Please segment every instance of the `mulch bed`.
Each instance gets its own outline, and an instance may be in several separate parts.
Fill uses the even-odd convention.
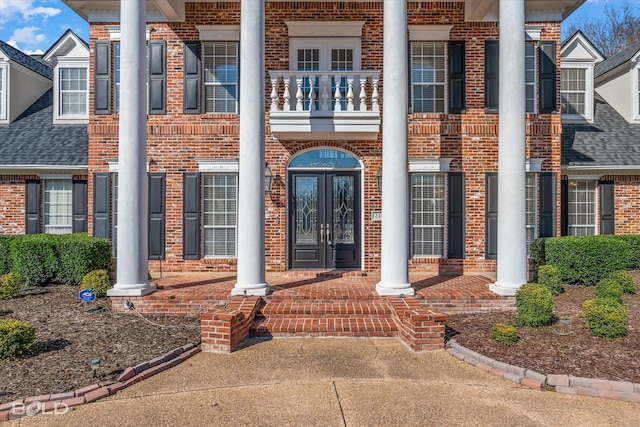
[[[508,323],[513,320],[515,312],[496,312],[481,314],[451,315],[447,321],[447,338],[453,338],[462,346],[499,361],[533,370],[543,374],[566,374],[580,377],[595,378],[640,383],[640,294],[623,295],[623,303],[627,313],[627,335],[611,341],[591,336],[584,320],[579,317],[582,310],[581,305],[586,300],[594,298],[594,287],[578,286],[565,286],[565,292],[554,298],[554,323],[541,328],[517,327],[519,340],[516,344],[508,345],[496,342],[490,338],[492,326],[498,323]],[[637,282],[639,272],[633,272]]]
[[[158,316],[144,316],[153,321],[170,327],[154,326],[135,314],[111,314],[109,310],[102,310],[92,313],[86,312],[88,308],[109,307],[108,299],[100,299],[91,303],[82,303],[78,297],[78,289],[64,286],[37,289],[13,300],[0,300],[0,319],[11,318],[29,322],[36,329],[36,340],[32,357],[16,360],[0,360],[0,404],[20,398],[37,395],[58,393],[77,389],[99,381],[114,380],[125,368],[154,358],[188,343],[198,344],[200,340],[199,319],[193,318]],[[88,363],[92,359],[99,359],[98,380],[94,379]]]

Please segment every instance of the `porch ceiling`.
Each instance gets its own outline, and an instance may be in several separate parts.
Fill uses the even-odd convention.
[[[587,0],[524,0],[527,13],[527,20],[563,20]],[[88,22],[104,22],[119,17],[120,0],[61,0]],[[213,0],[146,0],[148,16],[148,21],[185,21],[185,2],[213,2]],[[456,0],[466,4],[465,11],[465,20],[470,21],[498,21],[498,14],[499,0]],[[265,0],[269,2],[285,2],[294,0]],[[355,2],[374,1],[383,1],[381,0],[350,0]],[[227,2],[238,2],[239,0],[214,0]]]

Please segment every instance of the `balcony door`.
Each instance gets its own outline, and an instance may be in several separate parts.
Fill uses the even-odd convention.
[[[345,156],[347,161],[357,161],[353,156],[338,150],[328,149],[311,151],[299,156],[306,166],[316,165],[316,169],[297,170],[293,169],[289,172],[288,228],[290,269],[352,269],[361,267],[361,215],[360,170],[340,170],[331,167],[331,162],[305,161],[316,160],[318,155]]]

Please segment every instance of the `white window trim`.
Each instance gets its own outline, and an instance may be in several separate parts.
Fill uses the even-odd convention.
[[[205,255],[205,231],[208,227],[210,229],[223,228],[228,228],[230,227],[206,226],[204,223],[204,207],[201,216],[201,230],[202,248],[203,254],[202,258],[207,259],[237,259],[238,255],[238,237],[239,215],[238,207],[239,199],[239,176],[236,163],[235,162],[236,171],[220,169],[204,172],[208,175],[214,175],[218,174],[225,175],[236,174],[236,223],[234,227],[235,235],[235,240],[234,255]],[[217,164],[224,168],[225,163],[228,169],[233,169],[233,162],[226,160],[219,160]],[[200,197],[201,203],[204,203],[204,179],[201,175],[201,190]],[[212,159],[211,162],[215,163],[216,161]]]
[[[409,41],[448,41],[450,38],[450,32],[454,25],[408,25],[409,37]]]
[[[298,49],[311,49],[316,48],[320,50],[319,55],[320,67],[320,71],[330,71],[330,64],[325,63],[331,59],[327,57],[331,49],[336,48],[349,48],[353,49],[353,71],[361,71],[361,39],[352,37],[336,38],[327,37],[319,38],[306,38],[300,37],[298,38],[291,38],[289,42],[289,64],[290,70],[297,70],[297,53]]]
[[[201,158],[196,160],[199,167],[199,172],[204,173],[238,173],[239,169],[239,164],[238,159],[209,159]]]
[[[199,41],[224,41],[228,42],[233,41],[238,42],[240,39],[240,25],[195,25],[199,32]]]
[[[632,96],[633,114],[633,118],[634,122],[640,122],[640,85],[638,80],[640,77],[640,62],[638,56],[632,59],[633,68],[632,71]]]
[[[600,223],[599,219],[600,213],[600,204],[598,186],[599,188],[599,181],[601,177],[600,175],[571,175],[566,177],[568,181],[584,181],[595,182],[595,197],[594,201],[595,207],[595,225],[594,223],[595,230],[594,235],[600,235]],[[567,229],[569,229],[570,225],[567,219]]]
[[[529,44],[533,46],[533,62],[534,66],[533,75],[533,111],[526,111],[527,113],[532,114],[538,114],[539,83],[538,72],[539,66],[538,62],[539,58],[539,43],[531,41],[526,41],[526,44]],[[527,85],[526,76],[525,78],[525,86]],[[525,62],[526,60],[526,54],[525,56]],[[526,101],[526,94],[525,99]]]
[[[213,40],[211,41],[205,41],[201,43],[201,57],[202,67],[201,71],[203,76],[201,84],[203,108],[205,110],[205,114],[239,114],[239,102],[240,80],[239,71],[240,57],[240,47],[238,41],[228,40]],[[206,111],[206,90],[207,86],[219,87],[230,86],[226,84],[213,82],[207,83],[204,78],[205,62],[205,50],[204,48],[206,43],[221,44],[235,44],[236,52],[236,83],[234,84],[236,93],[235,100],[235,111]],[[212,71],[215,75],[215,70]],[[215,52],[213,56],[215,59]]]
[[[575,114],[561,114],[562,121],[566,123],[582,123],[586,121],[592,124],[594,117],[594,65],[589,63],[579,62],[572,62],[563,60],[561,64],[562,69],[568,68],[566,69],[576,68],[585,70],[585,115]],[[562,95],[562,89],[560,89],[560,95]]]
[[[533,203],[534,207],[533,212],[533,223],[530,227],[529,224],[525,224],[527,230],[531,228],[533,229],[533,239],[532,241],[538,238],[538,234],[539,208],[539,194],[538,173],[539,171],[527,171],[527,174],[533,174]],[[527,247],[527,252],[529,257],[529,244]]]
[[[121,29],[120,25],[107,25],[106,27],[107,31],[109,31],[110,40],[113,41],[119,41],[121,38]],[[146,27],[146,40],[148,41],[150,38],[150,32],[152,31],[152,27],[148,24]]]
[[[444,43],[444,84],[443,82],[444,89],[443,112],[420,112],[415,114],[447,114],[448,112],[449,89],[448,52],[448,43],[440,40],[411,40],[409,51],[409,56],[410,64],[410,68],[413,60],[411,52],[412,52],[411,45],[413,42],[420,43],[430,42],[437,43]],[[409,71],[410,99],[410,105],[409,112],[414,114],[414,85],[412,80],[411,71]]]
[[[112,173],[117,173],[119,168],[118,167],[118,160],[117,158],[115,159],[106,159],[106,163],[108,164],[108,171]],[[147,158],[146,161],[146,171],[149,172],[149,168],[151,160],[151,158]]]
[[[450,172],[450,163],[453,158],[423,159],[411,158],[409,161],[409,173],[427,173]]]
[[[53,124],[88,124],[89,116],[89,85],[90,81],[89,66],[89,58],[59,58],[54,69],[54,85],[53,116]],[[86,69],[86,79],[87,77],[85,96],[86,114],[82,115],[70,115],[62,116],[60,110],[61,104],[61,78],[60,80],[61,69],[65,69],[67,68],[82,68]]]
[[[0,121],[4,121],[7,120],[8,114],[8,85],[8,74],[9,68],[7,63],[0,58],[0,71],[2,74],[2,80],[0,90]]]
[[[303,37],[332,37],[337,38],[362,37],[362,27],[366,21],[349,21],[345,22],[325,21],[315,21],[284,21],[288,29],[288,34],[290,38]]]
[[[41,228],[41,232],[44,234],[69,234],[73,233],[73,183],[71,175],[50,175],[40,175],[42,186],[42,192],[41,197],[42,197],[41,220],[42,221]],[[47,224],[47,207],[45,193],[46,195],[46,186],[47,182],[51,182],[54,181],[71,181],[69,217],[69,225],[55,225]],[[47,229],[64,229],[70,231],[67,233],[47,233]]]
[[[448,197],[449,195],[447,173],[449,171],[447,162],[447,171],[436,171],[418,170],[410,171],[410,173],[421,174],[444,175],[444,223],[442,227],[443,231],[443,241],[442,254],[436,255],[430,255],[414,254],[413,227],[412,219],[410,217],[410,236],[411,258],[421,259],[438,258],[445,258],[448,251]],[[412,199],[410,196],[410,202],[411,206],[408,213],[413,216]],[[411,183],[411,178],[409,178],[410,192],[412,192]]]

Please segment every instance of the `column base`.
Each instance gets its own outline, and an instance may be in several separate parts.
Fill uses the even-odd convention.
[[[265,283],[254,285],[250,288],[246,287],[241,287],[237,282],[231,292],[231,296],[265,296],[270,293],[270,289],[269,284]]]
[[[489,286],[490,290],[495,293],[502,296],[515,296],[517,290],[524,284],[499,282],[495,282]]]
[[[415,296],[415,290],[409,283],[405,284],[386,284],[381,282],[376,285],[376,290],[380,296]]]
[[[133,296],[142,296],[147,295],[156,291],[157,287],[155,284],[151,285],[147,283],[136,287],[118,288],[117,284],[106,292],[108,297]]]

